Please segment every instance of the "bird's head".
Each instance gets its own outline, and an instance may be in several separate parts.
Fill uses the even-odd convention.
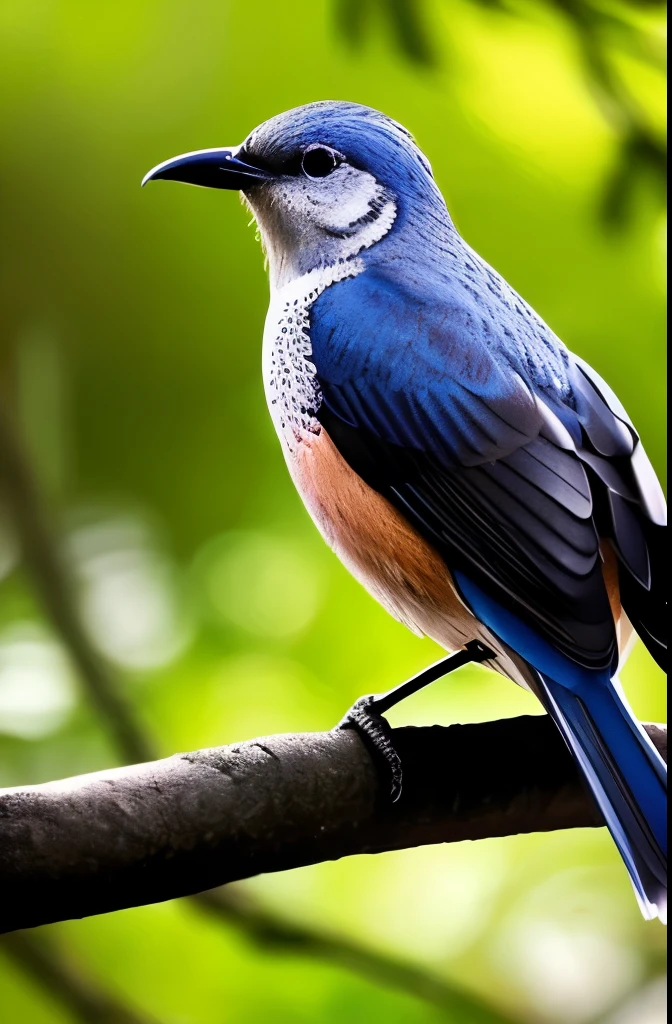
[[[434,182],[430,165],[405,128],[372,108],[345,102],[317,102],[282,113],[257,127],[239,147],[198,151],[163,162],[148,173],[143,182],[159,179],[174,180],[200,186],[241,191],[258,222],[274,285],[282,284],[315,268],[348,259],[375,245],[428,204],[445,212],[445,206]]]

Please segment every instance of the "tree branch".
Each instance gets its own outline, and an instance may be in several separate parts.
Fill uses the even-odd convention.
[[[14,531],[20,543],[25,564],[49,620],[79,670],[80,681],[92,706],[99,712],[101,724],[108,729],[122,756],[128,761],[146,761],[152,757],[150,741],[132,706],[124,697],[115,675],[95,650],[81,618],[74,574],[64,555],[64,547],[20,439],[0,398],[0,496],[6,500]],[[461,992],[455,985],[403,960],[375,951],[345,936],[327,934],[322,928],[286,920],[250,899],[241,900],[238,894],[222,890],[194,896],[193,904],[236,928],[257,944],[272,945],[339,964],[370,979],[417,996],[454,1016],[457,1008],[468,1007],[472,1020],[489,1024],[510,1024],[510,1019],[493,1007],[485,1007],[475,994]],[[58,958],[51,960],[52,992],[73,1010],[72,989],[67,971],[62,971]],[[44,985],[46,975],[39,965],[50,957],[42,946],[35,957],[23,956],[22,964]],[[23,951],[29,950],[32,937],[23,936]],[[18,889],[9,895],[18,900]],[[31,891],[27,903],[37,895]],[[62,894],[60,906],[68,901]],[[71,916],[65,907],[64,916]]]
[[[404,794],[397,805],[390,804],[371,756],[355,732],[347,731],[267,737],[231,746],[178,755],[164,760],[40,785],[0,791],[3,842],[0,851],[0,931],[5,931],[182,897],[246,877],[349,856],[445,842],[601,824],[600,818],[585,793],[558,732],[546,715],[463,726],[397,729],[393,736],[406,770]],[[649,733],[666,757],[666,730],[648,725]]]

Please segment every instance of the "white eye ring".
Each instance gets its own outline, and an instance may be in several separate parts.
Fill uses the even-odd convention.
[[[326,177],[334,171],[343,161],[343,156],[324,144],[313,144],[304,151],[301,160],[301,169],[304,175],[312,180]]]

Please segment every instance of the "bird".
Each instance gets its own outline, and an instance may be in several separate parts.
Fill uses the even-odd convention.
[[[636,429],[614,392],[584,360],[572,353],[535,311],[457,232],[428,160],[407,128],[377,110],[352,102],[318,101],[278,114],[255,128],[241,145],[186,153],[155,166],[142,181],[167,180],[239,192],[256,220],[269,271],[270,299],[263,337],[262,367],[267,404],[294,484],[319,531],[347,568],[392,615],[418,634],[431,637],[450,654],[386,695],[362,697],[341,722],[369,737],[390,765],[392,796],[398,796],[402,772],[382,713],[412,691],[469,661],[478,661],[533,692],[557,726],[620,851],[645,919],[666,916],[666,765],[627,703],[617,674],[637,635],[661,668],[666,662],[664,554],[666,514],[664,495]]]

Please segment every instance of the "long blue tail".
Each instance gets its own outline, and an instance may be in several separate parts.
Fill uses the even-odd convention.
[[[607,671],[595,671],[582,667],[557,651],[520,619],[497,603],[461,573],[455,573],[455,579],[463,596],[477,617],[506,645],[526,661],[536,677],[538,693],[546,709],[556,723],[601,811],[628,870],[644,916],[666,918],[667,890],[667,767],[648,737],[633,715]]]
[[[665,917],[667,898],[667,846],[666,823],[667,781],[666,766],[646,734],[633,717],[611,681],[590,681],[591,685],[574,692],[544,673],[537,672],[543,702],[562,733],[604,817],[605,821],[626,865],[645,918]]]

